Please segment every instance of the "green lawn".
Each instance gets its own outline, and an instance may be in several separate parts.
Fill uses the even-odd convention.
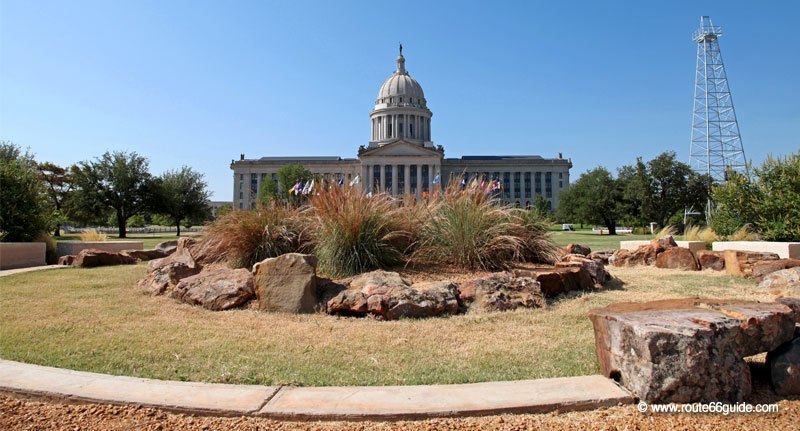
[[[587,312],[592,308],[619,301],[639,301],[699,295],[720,298],[758,299],[752,281],[710,273],[689,273],[651,268],[611,269],[625,284],[607,290],[575,295],[555,301],[546,309],[386,322],[364,319],[333,317],[322,314],[292,315],[241,310],[214,312],[180,303],[165,297],[149,297],[134,285],[146,273],[143,265],[33,272],[0,278],[0,358],[85,371],[163,379],[259,384],[325,385],[373,385],[455,383],[581,375],[598,373],[593,335]]]
[[[619,249],[619,241],[636,240],[649,240],[654,237],[651,235],[635,235],[631,234],[609,235],[600,235],[589,230],[585,231],[566,231],[552,232],[553,240],[559,245],[564,246],[570,243],[576,243],[588,246],[594,251],[598,250],[615,249]]]

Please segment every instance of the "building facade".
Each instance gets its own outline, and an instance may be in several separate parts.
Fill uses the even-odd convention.
[[[464,156],[460,158],[445,158],[443,146],[433,144],[431,129],[432,112],[428,108],[422,86],[407,73],[401,47],[395,71],[381,86],[370,117],[371,138],[367,145],[359,146],[357,158],[308,156],[290,157],[262,157],[258,159],[248,159],[242,154],[239,160],[230,162],[233,173],[233,208],[245,209],[254,207],[263,180],[269,178],[278,183],[277,172],[283,165],[299,163],[311,172],[332,180],[350,182],[358,176],[358,183],[365,192],[387,192],[394,195],[413,194],[420,198],[426,195],[432,188],[446,186],[448,181],[470,180],[476,177],[499,181],[502,189],[497,196],[507,204],[525,207],[532,204],[537,196],[542,196],[553,209],[557,206],[559,193],[568,185],[571,162],[559,153],[557,158],[547,159],[537,155],[517,156]],[[278,184],[278,190],[288,190],[292,185]]]

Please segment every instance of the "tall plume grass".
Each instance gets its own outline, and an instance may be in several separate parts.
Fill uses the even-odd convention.
[[[98,232],[97,229],[92,228],[82,229],[79,235],[81,241],[88,242],[102,242],[107,241],[107,235],[103,233]]]
[[[307,241],[297,210],[283,205],[272,202],[251,211],[235,209],[206,227],[206,234],[199,244],[201,254],[211,256],[210,260],[218,262],[225,261],[236,268],[249,267],[264,259],[292,252],[300,252],[305,249]]]
[[[351,275],[379,268],[389,268],[403,263],[405,254],[409,249],[414,239],[413,226],[399,201],[384,193],[368,196],[359,189],[346,185],[339,187],[326,182],[316,194],[311,196],[308,208],[303,211],[306,216],[306,223],[310,223],[310,230],[314,253],[317,257],[320,270],[328,275],[336,277]]]
[[[711,245],[714,241],[718,241],[719,237],[714,231],[711,227],[703,227],[695,225],[687,225],[684,230],[683,238],[687,241],[702,241],[706,243],[706,245]]]
[[[673,237],[678,233],[678,229],[675,226],[671,225],[667,225],[654,234],[656,239],[660,239],[669,236],[673,236]]]
[[[727,236],[726,240],[731,241],[755,241],[760,239],[757,233],[753,232],[750,225],[744,225],[733,233]]]
[[[460,189],[458,182],[452,181],[443,193],[434,195],[419,223],[422,227],[418,245],[413,257],[415,261],[448,264],[471,270],[491,270],[508,268],[512,263],[530,258],[546,258],[545,256],[555,255],[555,248],[542,232],[537,220],[524,218],[522,211],[498,204],[496,200],[479,188]]]

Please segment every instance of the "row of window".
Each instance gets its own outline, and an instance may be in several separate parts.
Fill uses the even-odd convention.
[[[391,104],[395,103],[395,99],[394,97],[390,97],[388,98],[382,98],[378,100],[378,103],[387,103],[387,99],[389,104]],[[414,104],[414,99],[412,98],[407,98],[406,97],[407,103]],[[419,99],[416,99],[416,105],[422,105],[421,99],[417,98]],[[399,103],[404,103],[404,99],[403,97],[399,97]]]

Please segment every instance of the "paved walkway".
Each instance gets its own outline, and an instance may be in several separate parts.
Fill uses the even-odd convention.
[[[0,277],[16,274],[42,270],[57,269],[71,268],[71,266],[61,265],[48,265],[44,266],[40,266],[21,268],[2,270],[0,270]]]
[[[147,406],[186,413],[225,416],[259,416],[280,419],[324,420],[378,419],[383,420],[470,416],[506,413],[536,413],[554,411],[583,410],[634,402],[631,394],[610,380],[598,375],[576,377],[450,385],[357,387],[297,387],[217,384],[153,380],[74,371],[15,362],[0,359],[0,392],[11,393],[73,401]]]

